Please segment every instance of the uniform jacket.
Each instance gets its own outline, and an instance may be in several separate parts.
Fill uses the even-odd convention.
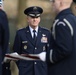
[[[29,28],[29,26],[27,26],[27,27],[17,31],[14,43],[14,47],[12,48],[14,48],[14,52],[18,52],[20,54],[38,54],[42,52],[46,52],[49,47],[50,38],[50,34],[49,30],[39,27],[38,31],[36,44],[34,44],[31,34]],[[46,63],[45,63],[41,61],[29,61],[19,60],[17,63],[19,70],[19,75],[47,75],[47,67]]]
[[[57,15],[57,16],[53,25],[52,32],[52,38],[53,38],[52,40],[53,44],[52,42],[52,47],[50,49],[50,53],[48,50],[47,55],[47,61],[49,64],[49,74],[47,75],[76,75],[76,64],[75,66],[76,62],[76,18],[72,13],[70,10],[71,9],[66,9],[62,11]],[[50,55],[51,57],[51,58],[49,57]]]
[[[7,52],[8,48],[9,40],[9,32],[8,21],[6,13],[2,10],[0,8],[0,75],[3,75],[1,74],[2,72],[2,62],[6,52]]]
[[[2,56],[1,55],[2,59],[7,51],[9,42],[9,32],[8,21],[6,13],[2,10],[0,10],[0,54],[1,52],[0,56],[1,54]]]

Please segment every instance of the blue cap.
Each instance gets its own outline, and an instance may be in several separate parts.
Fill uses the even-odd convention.
[[[32,17],[38,17],[43,13],[43,9],[41,7],[35,6],[31,6],[33,7],[28,7],[28,8],[24,10],[24,14]]]

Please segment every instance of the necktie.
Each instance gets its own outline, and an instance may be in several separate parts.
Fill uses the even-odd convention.
[[[36,40],[36,33],[35,35],[36,31],[37,30],[33,30],[33,40],[35,44]]]

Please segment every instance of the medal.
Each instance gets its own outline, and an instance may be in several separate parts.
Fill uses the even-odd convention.
[[[25,44],[24,49],[27,49],[27,46]]]

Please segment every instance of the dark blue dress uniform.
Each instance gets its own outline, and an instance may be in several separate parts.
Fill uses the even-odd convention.
[[[27,27],[25,28],[17,31],[17,32],[14,45],[14,51],[19,53],[20,54],[39,54],[39,53],[47,51],[47,50],[49,46],[50,37],[48,36],[50,36],[50,32],[47,30],[43,28],[39,27],[37,38],[36,44],[34,44],[31,34],[29,30],[29,27]],[[20,60],[17,62],[20,74],[18,75],[47,75],[47,67],[46,63],[45,63],[41,61],[28,61]],[[47,41],[45,42],[40,40],[43,40],[43,38],[47,38]]]
[[[76,62],[76,18],[72,13],[70,9],[68,9],[70,8],[66,9],[60,12],[57,16],[53,25],[52,30],[52,39],[51,44],[52,42],[52,46],[49,53],[49,50],[47,53],[47,61],[49,64],[49,74],[47,75],[76,75],[76,64],[75,66]]]
[[[25,28],[21,29],[17,31],[15,39],[13,49],[14,47],[14,52],[16,52],[20,54],[38,54],[42,52],[46,52],[48,50],[50,41],[50,31],[44,28],[40,27],[38,27],[38,31],[37,35],[36,42],[34,42],[30,31],[29,26],[28,26]],[[19,75],[47,75],[47,64],[45,62],[39,61],[33,61],[19,60],[17,63],[17,65],[19,69]],[[24,11],[25,15],[27,10],[28,13],[31,13],[29,14],[28,15],[34,18],[35,17],[39,17],[42,12],[42,9],[38,7],[31,7]],[[29,11],[31,12],[28,12]]]
[[[2,62],[4,58],[6,51],[7,53],[9,42],[9,32],[8,21],[6,13],[2,10],[0,8],[0,75],[2,75]]]

